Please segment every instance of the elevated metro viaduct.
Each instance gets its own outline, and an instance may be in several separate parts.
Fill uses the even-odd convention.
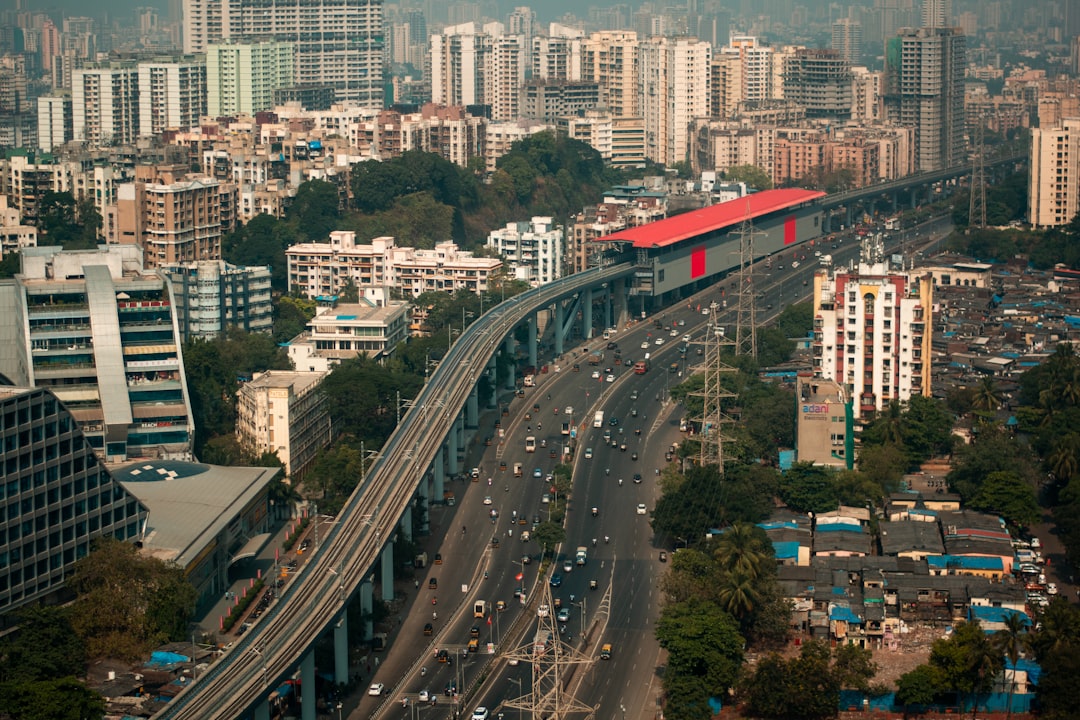
[[[496,380],[508,390],[516,387],[514,363],[496,364],[499,352],[517,357],[516,327],[526,324],[528,363],[538,366],[537,314],[549,313],[555,358],[562,356],[566,340],[577,335],[588,338],[632,311],[633,296],[639,296],[642,310],[659,308],[709,286],[740,266],[740,228],[748,218],[754,223],[754,259],[778,252],[821,235],[822,210],[818,201],[825,193],[794,189],[762,192],[601,238],[608,246],[599,266],[531,290],[492,308],[468,327],[444,358],[337,517],[329,537],[263,618],[196,682],[183,691],[158,716],[172,718],[269,718],[268,698],[278,682],[299,672],[302,688],[315,687],[314,644],[325,631],[333,632],[335,683],[348,682],[347,606],[357,597],[370,615],[376,584],[384,601],[393,599],[393,541],[398,532],[410,539],[414,529],[412,507],[442,501],[445,479],[461,471],[469,436],[477,430],[480,404],[497,407],[496,382],[489,397],[479,397],[479,376],[508,370]],[[302,719],[314,720],[316,711],[314,692],[302,693]],[[369,620],[362,635],[370,640],[373,630]]]

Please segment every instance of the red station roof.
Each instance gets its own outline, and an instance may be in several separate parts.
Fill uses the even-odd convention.
[[[823,197],[826,192],[793,188],[762,191],[740,198],[596,238],[594,242],[610,242],[615,241],[630,242],[636,248],[655,248],[664,247],[720,229],[740,223],[747,218],[748,206],[750,218],[756,218]]]

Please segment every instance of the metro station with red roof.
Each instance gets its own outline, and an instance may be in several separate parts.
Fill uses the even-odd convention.
[[[739,267],[741,238],[746,227],[752,230],[754,260],[776,254],[788,248],[821,236],[823,213],[818,201],[825,196],[824,192],[794,188],[764,191],[596,238],[591,242],[604,244],[620,255],[633,254],[637,292],[652,297],[669,299],[696,292],[719,280]]]

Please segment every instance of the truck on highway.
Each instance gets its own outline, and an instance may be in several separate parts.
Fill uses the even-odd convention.
[[[486,617],[486,600],[476,600],[474,603],[474,618],[482,618]]]
[[[525,440],[525,450],[527,453],[531,453],[535,452],[536,448],[536,438],[533,436],[528,436]]]
[[[595,428],[599,428],[603,427],[604,421],[604,411],[599,410],[594,413],[593,426]]]
[[[591,353],[588,361],[589,365],[596,366],[602,362],[604,358],[604,353],[598,350]]]
[[[571,422],[563,422],[561,425],[561,435],[570,435],[571,431]]]
[[[575,554],[576,562],[577,566],[582,566],[586,564],[587,560],[587,548],[584,546],[578,546]]]

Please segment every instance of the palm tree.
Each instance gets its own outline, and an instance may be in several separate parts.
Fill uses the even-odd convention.
[[[1046,459],[1048,468],[1058,483],[1063,486],[1080,471],[1080,433],[1070,433],[1059,439]]]
[[[1001,406],[1001,395],[996,383],[992,377],[986,377],[979,381],[972,398],[972,408],[988,412],[996,411]]]
[[[1011,718],[1013,696],[1015,689],[1015,679],[1016,667],[1021,654],[1028,645],[1029,638],[1027,632],[1029,622],[1020,612],[1013,612],[1006,616],[1003,628],[995,633],[992,640],[995,649],[1004,656],[1012,667],[1014,672],[1013,679],[1009,684],[1009,695],[1007,717]]]
[[[742,623],[755,609],[760,599],[760,594],[755,585],[755,578],[745,571],[735,571],[725,575],[718,592],[718,599],[721,607]]]
[[[737,523],[730,527],[721,535],[714,553],[720,567],[725,573],[744,573],[753,580],[759,577],[764,564],[769,558],[769,553],[754,525],[746,523]]]

